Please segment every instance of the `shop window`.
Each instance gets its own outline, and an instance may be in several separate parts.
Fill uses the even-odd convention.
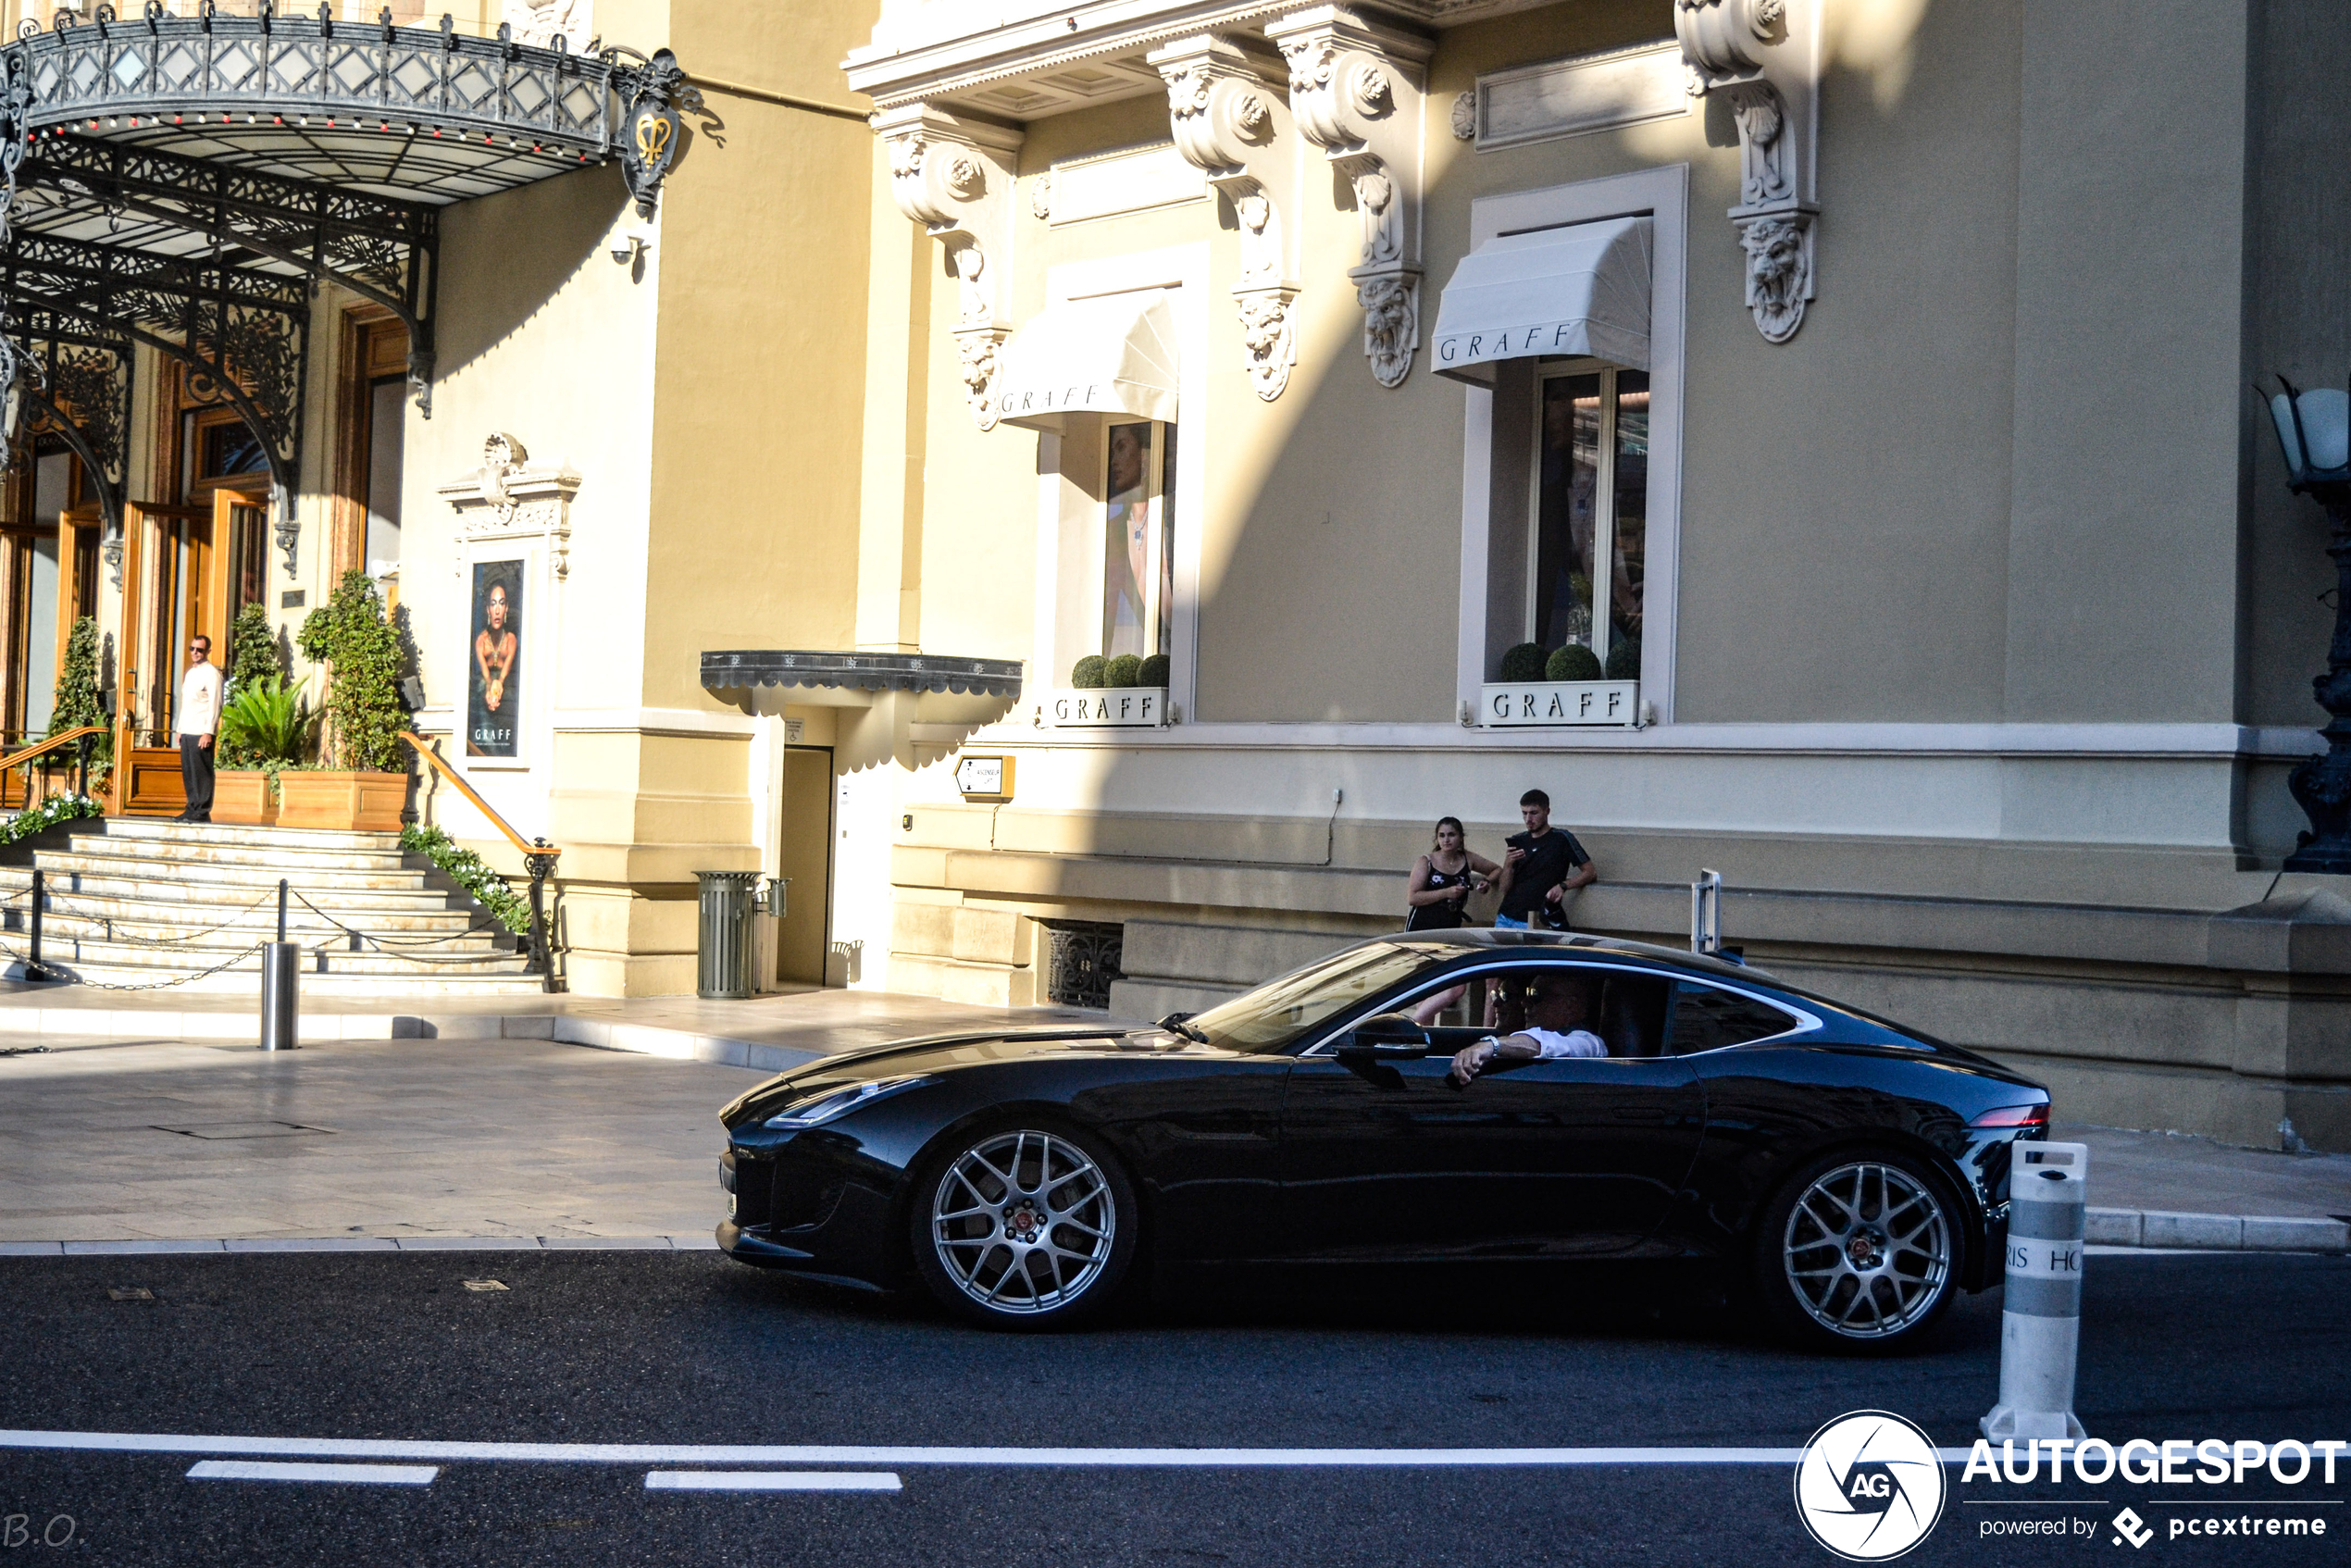
[[[1138,421],[1109,424],[1103,445],[1103,544],[1101,591],[1101,652],[1105,655],[1133,654],[1143,657],[1173,652],[1174,560],[1173,518],[1176,474],[1176,427],[1164,422]]]
[[[1590,363],[1544,369],[1537,376],[1524,638],[1550,651],[1574,643],[1591,649],[1613,678],[1637,678],[1643,619],[1647,526],[1649,382],[1648,372]]]
[[[357,566],[386,584],[386,600],[396,604],[402,553],[402,492],[409,339],[401,322],[369,307],[346,313],[342,343],[344,371],[339,398],[333,559],[336,573]]]

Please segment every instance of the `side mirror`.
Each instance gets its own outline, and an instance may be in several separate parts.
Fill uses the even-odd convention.
[[[1402,1013],[1387,1013],[1361,1020],[1337,1048],[1339,1057],[1357,1061],[1417,1060],[1425,1058],[1431,1052],[1431,1038],[1426,1028]]]

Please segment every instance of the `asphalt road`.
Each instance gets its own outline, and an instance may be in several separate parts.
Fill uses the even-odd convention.
[[[1827,1564],[1796,1518],[1789,1464],[1256,1466],[943,1462],[920,1447],[1401,1449],[1799,1447],[1822,1422],[1860,1407],[1897,1411],[1947,1447],[1964,1447],[1996,1389],[1998,1295],[1968,1299],[1924,1351],[1897,1360],[1819,1360],[1754,1339],[1695,1275],[1660,1267],[1569,1272],[1516,1289],[1473,1278],[1419,1289],[1376,1276],[1297,1285],[1261,1277],[1141,1307],[1113,1326],[1075,1337],[1013,1337],[964,1328],[918,1302],[840,1295],[754,1273],[713,1253],[604,1252],[0,1258],[0,1427],[15,1430],[485,1442],[898,1446],[879,1461],[803,1467],[894,1474],[899,1491],[762,1493],[648,1490],[647,1472],[708,1462],[447,1460],[422,1487],[187,1478],[197,1454],[0,1449],[0,1568],[24,1563],[761,1563],[1018,1565]],[[2091,1259],[2079,1410],[2096,1437],[2351,1438],[2351,1259],[2190,1255]],[[1939,1525],[1904,1562],[2324,1562],[2351,1557],[2351,1456],[2333,1485],[2000,1486],[1959,1478]],[[2171,1538],[2172,1519],[2326,1518],[2325,1537]],[[2071,1537],[1987,1537],[1987,1520],[2080,1519]],[[2157,1532],[2143,1549],[2118,1546],[2107,1523],[2127,1503]]]

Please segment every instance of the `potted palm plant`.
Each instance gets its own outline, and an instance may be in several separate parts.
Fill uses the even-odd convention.
[[[221,712],[218,742],[223,765],[216,775],[213,814],[216,822],[269,827],[278,819],[277,781],[284,768],[300,765],[307,758],[317,720],[303,694],[304,681],[289,689],[280,675],[266,675],[239,683]]]
[[[407,780],[399,736],[408,719],[399,691],[402,653],[398,633],[387,616],[376,583],[363,569],[347,572],[330,600],[306,616],[295,641],[306,658],[329,666],[329,682],[323,706],[322,768],[282,771],[279,776],[279,827],[349,831],[397,831],[405,803]]]

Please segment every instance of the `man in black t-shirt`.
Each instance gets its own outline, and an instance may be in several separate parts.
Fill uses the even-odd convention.
[[[1530,790],[1521,798],[1522,816],[1527,831],[1507,839],[1509,848],[1501,880],[1501,897],[1495,927],[1565,929],[1564,894],[1597,881],[1597,872],[1585,850],[1569,831],[1549,828],[1549,797],[1540,790]]]

